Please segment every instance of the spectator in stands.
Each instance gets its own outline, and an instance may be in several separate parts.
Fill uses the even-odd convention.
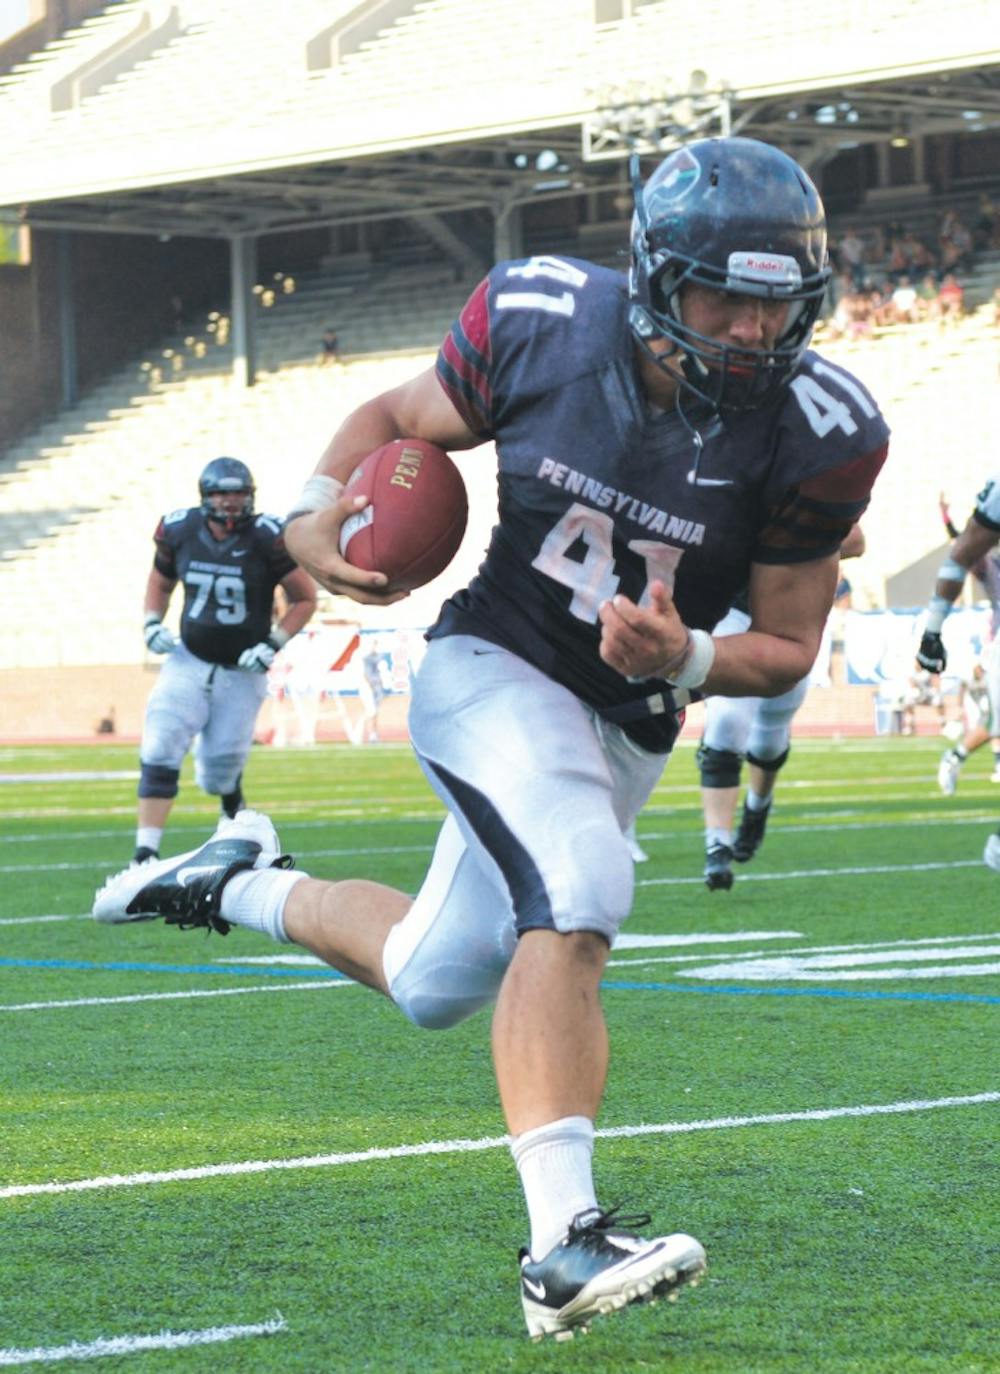
[[[925,274],[916,288],[918,313],[921,320],[926,321],[936,320],[940,317],[939,284],[935,274],[930,272]]]
[[[948,273],[968,271],[971,265],[972,251],[972,236],[956,211],[950,209],[944,215],[939,233],[940,257],[940,270],[943,278]]]
[[[336,330],[332,326],[324,330],[320,343],[320,349],[318,357],[318,361],[321,366],[335,365],[339,360],[339,342]]]
[[[114,923],[158,913],[184,925],[242,925],[300,945],[387,996],[417,1024],[445,1029],[495,1001],[491,1033],[496,1076],[532,1232],[521,1258],[521,1304],[530,1334],[564,1336],[594,1316],[679,1287],[703,1271],[704,1249],[686,1233],[644,1238],[598,1204],[593,1176],[594,1123],[603,1095],[608,1045],[599,991],[611,943],[633,900],[634,870],[623,831],[656,785],[680,727],[678,712],[691,692],[773,696],[803,678],[815,660],[836,583],[838,545],[863,510],[887,452],[888,428],[862,383],[807,349],[828,281],[824,208],[806,172],[776,147],[745,138],[704,138],[672,152],[636,194],[630,275],[554,255],[496,265],[472,294],[442,344],[435,366],[360,405],[342,422],[288,520],[289,548],[329,591],[385,607],[401,597],[380,575],[353,568],[338,553],[341,526],[367,504],[344,486],[365,454],[388,441],[417,434],[455,451],[495,442],[502,495],[498,523],[477,577],[442,607],[414,686],[409,723],[413,745],[448,813],[418,896],[368,881],[325,882],[281,870],[277,835],[265,817],[226,824],[194,856],[115,876],[95,899],[95,916]],[[739,590],[748,588],[752,630],[716,640],[711,629]],[[453,1209],[442,1218],[447,1244],[455,1242]]]
[[[976,217],[973,227],[973,247],[975,251],[984,252],[1000,247],[1000,211],[988,193],[984,192],[979,195]]]
[[[916,323],[920,317],[917,291],[908,275],[903,274],[892,292],[890,299],[890,313],[891,323],[904,324]]]
[[[280,648],[311,619],[316,603],[313,580],[295,565],[284,546],[280,523],[275,517],[254,512],[255,485],[248,466],[233,457],[218,457],[206,465],[199,478],[200,505],[162,517],[154,535],[156,550],[146,589],[144,635],[149,651],[168,656],[148,702],[141,745],[138,817],[134,865],[158,859],[161,839],[176,796],[181,765],[196,736],[195,771],[198,784],[209,794],[220,796],[223,813],[230,818],[245,805],[241,785],[242,771],[252,743],[255,722],[267,690],[266,674]],[[179,639],[162,622],[177,583],[185,588]],[[275,588],[281,584],[288,606],[278,624],[271,625]]]
[[[836,248],[836,260],[840,268],[849,275],[855,288],[860,289],[864,283],[866,250],[864,241],[853,226],[849,226]]]
[[[943,323],[956,322],[961,318],[964,312],[964,289],[957,280],[954,274],[949,272],[943,278],[938,293],[938,317]]]

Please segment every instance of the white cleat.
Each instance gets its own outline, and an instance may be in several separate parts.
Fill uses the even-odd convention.
[[[168,923],[183,927],[206,926],[225,934],[229,927],[218,912],[222,889],[235,873],[255,868],[286,866],[291,862],[281,856],[277,833],[267,816],[245,808],[231,818],[223,816],[211,838],[197,850],[164,860],[154,860],[129,867],[109,878],[95,896],[92,914],[100,923],[121,924],[164,917]]]
[[[1000,829],[988,838],[984,849],[983,856],[984,863],[991,869],[1000,873]]]

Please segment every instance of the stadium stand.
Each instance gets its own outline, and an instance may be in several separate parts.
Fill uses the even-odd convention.
[[[0,78],[0,121],[17,133],[0,156],[11,202],[33,203],[46,227],[149,229],[142,221],[151,188],[204,184],[206,203],[224,180],[229,194],[198,221],[194,196],[168,203],[193,215],[181,232],[266,233],[267,173],[296,167],[305,181],[362,164],[377,176],[376,154],[471,148],[488,134],[498,135],[484,155],[502,159],[516,134],[578,143],[582,124],[599,143],[602,110],[652,119],[657,97],[711,80],[765,111],[773,95],[786,96],[770,127],[746,129],[820,154],[818,114],[802,129],[792,97],[877,71],[887,83],[996,62],[994,7],[983,0],[957,0],[942,26],[940,7],[927,0],[854,1],[828,12],[754,1],[735,10],[723,0],[681,9],[663,0],[564,0],[554,35],[551,6],[539,0],[499,6],[464,0],[286,0],[279,17],[267,0],[115,0]],[[137,614],[157,514],[192,500],[197,471],[214,454],[233,451],[252,465],[264,508],[283,510],[342,415],[363,398],[424,366],[475,278],[500,212],[495,183],[489,183],[479,238],[447,242],[449,230],[432,220],[386,252],[315,260],[260,279],[255,298],[257,385],[235,386],[227,300],[202,318],[191,318],[0,454],[0,637],[6,668],[137,666],[143,661]],[[997,426],[997,328],[989,302],[1000,271],[997,253],[981,255],[965,278],[967,314],[946,330],[935,323],[879,329],[869,340],[831,339],[822,346],[870,383],[895,431],[894,455],[868,518],[868,553],[851,571],[858,606],[882,606],[888,582],[942,541],[934,499],[944,465],[956,511],[979,485]],[[588,213],[538,219],[524,228],[526,250],[572,252],[619,266],[628,227],[623,163],[605,183],[590,182]],[[959,187],[879,187],[850,208],[851,222],[868,231],[897,220],[931,237],[949,207],[970,217],[980,190],[999,190],[980,169]],[[488,455],[468,455],[474,527],[450,580],[465,580],[476,564],[491,516],[495,482]],[[403,604],[411,624],[427,623],[443,592],[440,584]],[[319,338],[330,324],[338,331],[340,365],[324,369],[316,361]],[[425,209],[410,161],[398,215]],[[369,204],[364,186],[350,213],[360,223]],[[58,217],[66,204],[89,216],[82,225]],[[796,53],[793,91],[787,61],[791,44]]]

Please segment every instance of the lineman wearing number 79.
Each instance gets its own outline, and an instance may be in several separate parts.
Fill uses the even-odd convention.
[[[942,637],[943,625],[957,598],[967,575],[1000,544],[1000,473],[989,480],[977,497],[974,509],[965,527],[953,542],[946,559],[939,569],[934,589],[925,613],[924,630],[916,657],[919,665],[931,673],[942,673],[947,665],[947,654]],[[1000,720],[1000,599],[992,595],[992,640],[986,661],[987,681],[993,722]],[[1000,873],[1000,828],[986,840],[983,856],[986,865]]]
[[[449,813],[417,897],[371,881],[319,882],[281,868],[276,835],[265,818],[225,827],[186,864],[206,874],[197,895],[168,864],[111,879],[95,900],[95,917],[111,923],[162,916],[175,923],[250,927],[299,944],[392,1000],[417,1026],[447,1028],[491,1003],[494,1068],[531,1230],[521,1257],[520,1298],[530,1334],[564,1336],[601,1314],[678,1289],[705,1268],[704,1246],[685,1231],[649,1236],[649,1214],[627,1218],[600,1204],[591,1168],[609,1055],[599,987],[610,948],[633,903],[634,870],[624,832],[658,780],[693,695],[779,695],[810,672],[834,595],[840,543],[863,511],[887,450],[887,426],[862,383],[807,349],[829,276],[823,206],[809,176],[782,151],[750,139],[701,139],[672,153],[643,185],[635,160],[631,278],[581,260],[547,257],[498,264],[473,292],[428,371],[358,407],[339,428],[288,520],[289,551],[327,588],[368,604],[391,604],[400,595],[381,574],[354,569],[337,554],[340,526],[366,503],[343,486],[367,453],[395,438],[421,437],[453,451],[494,443],[499,461],[499,518],[478,576],[443,606],[416,681],[408,725],[418,759]],[[677,1208],[686,1189],[663,1155],[642,1181],[659,1207]],[[674,1110],[662,1036],[651,1023],[646,1051],[660,1090],[656,1111]],[[749,630],[718,640],[709,633],[742,588],[749,587]]]
[[[180,767],[195,738],[195,772],[198,783],[208,794],[219,795],[222,813],[230,818],[244,806],[241,779],[259,710],[266,693],[266,674],[280,648],[309,621],[316,607],[314,582],[286,552],[280,520],[254,510],[255,485],[249,468],[239,459],[221,456],[208,463],[199,477],[200,505],[175,511],[161,518],[154,535],[156,551],[146,587],[144,629],[147,649],[166,658],[147,705],[141,746],[137,833],[133,864],[158,859],[161,837],[178,791]],[[162,620],[178,581],[185,592],[178,639]],[[271,625],[275,587],[280,584],[288,606],[278,623]]]

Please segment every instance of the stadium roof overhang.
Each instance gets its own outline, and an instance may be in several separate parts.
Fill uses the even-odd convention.
[[[517,204],[605,189],[622,191],[624,159],[633,148],[652,159],[686,138],[729,131],[779,144],[814,171],[849,147],[937,135],[1000,130],[1000,64],[916,74],[909,78],[865,81],[854,78],[820,88],[752,91],[705,90],[657,101],[607,103],[578,114],[557,127],[505,130],[464,142],[459,134],[418,148],[377,150],[338,160],[219,168],[196,178],[125,186],[63,197],[54,195],[0,205],[0,220],[48,229],[227,238],[407,216],[427,216],[484,206],[499,217]]]

